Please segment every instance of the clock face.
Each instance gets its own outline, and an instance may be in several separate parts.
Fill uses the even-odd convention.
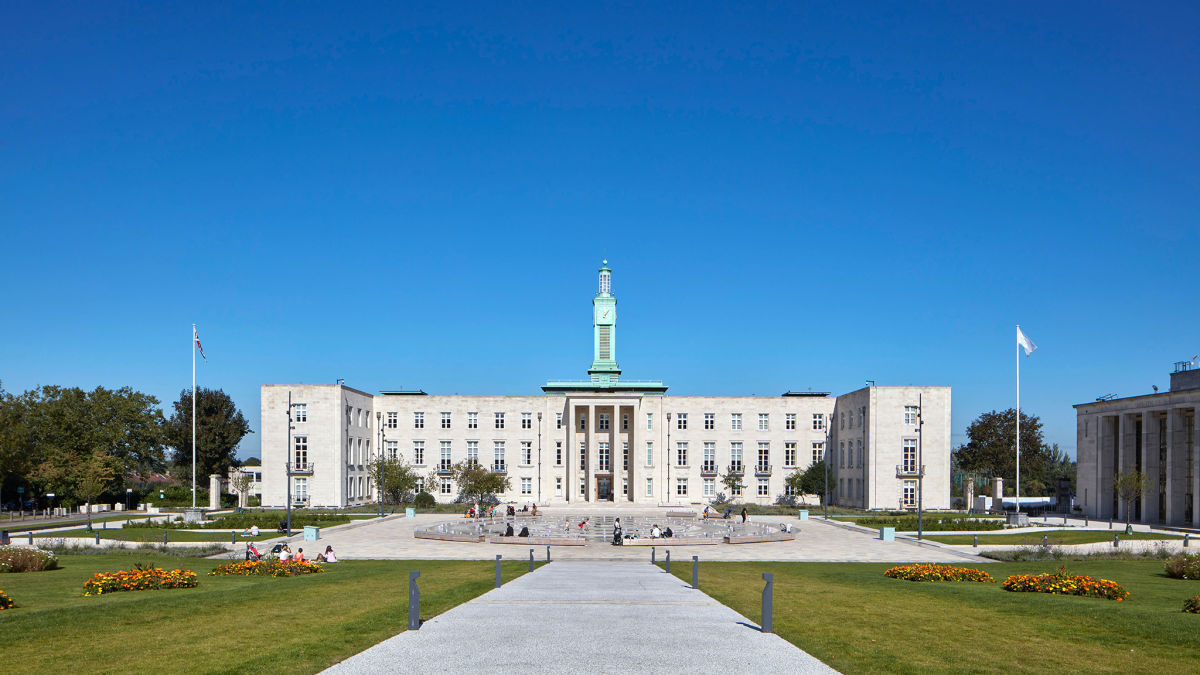
[[[615,308],[610,306],[598,305],[595,309],[594,313],[595,317],[595,323],[599,325],[612,325],[615,321]]]

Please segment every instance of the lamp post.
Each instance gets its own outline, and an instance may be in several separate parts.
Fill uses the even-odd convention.
[[[542,423],[543,415],[542,411],[537,413],[538,425],[538,466],[537,468],[538,486],[537,498],[540,503],[542,497]]]
[[[382,421],[382,411],[376,412],[378,430],[380,435],[379,447],[380,459],[380,474],[378,487],[380,494],[380,518],[384,517],[385,513],[386,485],[386,455],[385,451],[386,437]]]
[[[917,424],[918,446],[917,445],[918,487],[917,493],[918,501],[918,535],[917,539],[921,540],[923,536],[923,483],[924,469],[922,453],[923,435],[923,404],[922,393],[918,394]]]
[[[822,500],[823,512],[824,519],[828,520],[829,477],[829,449],[831,436],[827,434],[823,455],[824,475],[824,492]]]
[[[291,536],[292,500],[292,471],[293,463],[288,460],[291,452],[292,442],[292,431],[294,428],[292,414],[292,408],[298,404],[293,404],[291,398],[291,393],[289,390],[288,397],[288,403],[286,408],[287,428],[287,432],[285,438],[285,466],[287,494],[286,505],[287,510],[286,531],[286,536]]]
[[[127,487],[126,492],[126,511],[130,511],[131,497],[132,489]]]

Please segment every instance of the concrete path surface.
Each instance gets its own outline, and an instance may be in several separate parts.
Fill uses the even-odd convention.
[[[420,630],[403,632],[325,671],[337,674],[419,671],[491,673],[638,673],[723,672],[781,673],[831,673],[836,671],[776,635],[762,633],[755,623],[647,562],[556,561],[425,622]]]

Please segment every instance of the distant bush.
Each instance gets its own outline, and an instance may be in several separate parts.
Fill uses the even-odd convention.
[[[1183,579],[1196,580],[1200,579],[1200,553],[1183,554],[1170,558],[1165,565],[1165,573],[1170,577],[1178,579]]]
[[[429,492],[422,491],[415,496],[414,501],[415,506],[419,508],[432,508],[436,503],[436,499]]]
[[[57,557],[54,553],[37,548],[33,548],[13,546],[0,546],[0,573],[10,573],[33,572],[55,569],[58,565]]]
[[[927,516],[923,518],[922,527],[923,531],[984,531],[1004,529],[1004,521],[996,520],[969,518],[952,518]],[[918,527],[918,518],[914,516],[903,516],[901,517],[866,517],[854,519],[850,522],[867,527],[878,527],[885,526],[894,527],[899,531],[916,531]]]
[[[711,503],[712,505],[717,506],[727,504],[729,500],[725,492],[718,492],[715,496]]]
[[[1189,613],[1200,614],[1200,595],[1196,595],[1186,600],[1182,612]]]

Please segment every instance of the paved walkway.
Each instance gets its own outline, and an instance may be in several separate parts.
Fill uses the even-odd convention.
[[[403,632],[325,671],[332,674],[389,673],[404,670],[487,673],[557,672],[561,673],[698,672],[813,673],[837,672],[778,636],[761,632],[756,624],[649,563],[567,561],[552,563],[425,622],[420,630]]]

